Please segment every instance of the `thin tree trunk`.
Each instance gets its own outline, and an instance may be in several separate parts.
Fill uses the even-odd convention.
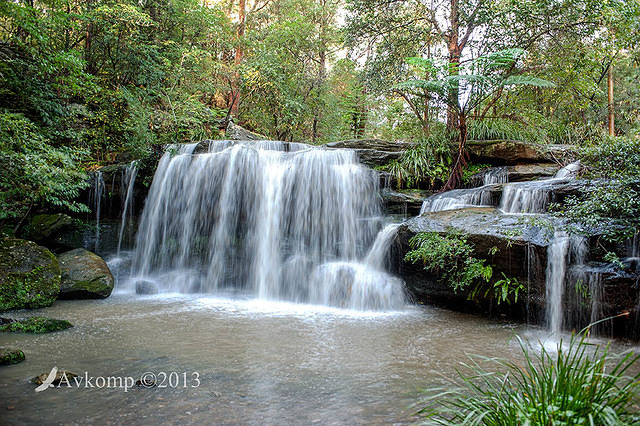
[[[236,68],[230,100],[231,104],[230,111],[233,117],[237,117],[240,98],[240,91],[241,79],[239,69],[239,67],[243,60],[244,56],[244,40],[246,17],[246,0],[239,0],[237,37],[237,43],[234,60],[234,64]]]
[[[608,68],[607,77],[608,99],[608,131],[610,136],[615,136],[615,123],[614,100],[613,73],[613,64],[611,63]]]

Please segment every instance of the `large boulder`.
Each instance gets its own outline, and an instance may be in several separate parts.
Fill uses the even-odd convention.
[[[351,149],[356,151],[360,162],[368,166],[373,167],[383,166],[394,160],[399,159],[403,153],[405,151],[413,145],[405,142],[393,142],[376,139],[354,139],[324,144],[325,147],[331,149]]]
[[[480,163],[485,162],[494,165],[512,165],[526,163],[543,163],[561,160],[566,161],[574,159],[576,155],[575,147],[570,145],[538,144],[512,140],[490,140],[488,141],[467,141],[467,148],[472,159]]]
[[[26,237],[31,240],[52,250],[78,248],[83,246],[83,227],[81,222],[63,213],[57,213],[55,214],[39,214],[34,216],[29,223],[28,230]]]
[[[12,309],[35,308],[50,306],[56,299],[59,293],[61,277],[59,263],[53,253],[44,247],[38,245],[34,242],[20,239],[0,239],[0,311]]]
[[[62,277],[60,288],[60,299],[88,299],[105,298],[110,295],[114,287],[114,277],[106,264],[102,258],[94,253],[83,249],[76,249],[59,255],[60,268]]]

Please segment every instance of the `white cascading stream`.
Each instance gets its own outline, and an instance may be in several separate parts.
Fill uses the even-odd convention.
[[[354,309],[397,309],[405,304],[403,282],[382,272],[382,268],[361,263],[374,243],[380,226],[381,212],[378,195],[379,180],[375,172],[360,165],[354,151],[317,149],[308,145],[269,141],[211,141],[208,152],[194,154],[195,145],[177,147],[168,150],[159,163],[142,215],[133,258],[132,278],[154,281],[163,291],[210,293],[221,290],[244,291],[264,299],[323,304]]]

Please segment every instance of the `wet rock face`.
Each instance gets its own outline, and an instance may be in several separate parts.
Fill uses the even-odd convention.
[[[378,139],[355,139],[329,143],[323,146],[330,149],[350,149],[355,150],[361,163],[370,167],[376,167],[383,166],[394,160],[399,159],[404,151],[413,145],[407,143],[386,141]]]
[[[0,311],[12,309],[35,308],[50,306],[56,299],[60,290],[61,277],[59,263],[55,256],[46,248],[38,245],[34,242],[18,239],[1,239],[0,244]]]
[[[570,145],[548,145],[534,144],[520,141],[506,140],[493,140],[489,141],[468,141],[467,146],[471,158],[480,163],[488,163],[494,165],[510,165],[526,163],[542,163],[563,160],[569,160],[575,158],[576,155],[574,147]]]
[[[62,278],[60,289],[60,299],[84,299],[105,298],[110,295],[114,287],[114,278],[104,260],[99,256],[89,251],[82,249],[76,249],[62,254],[58,257]]]
[[[547,305],[546,296],[547,282],[548,249],[559,223],[554,218],[544,215],[526,216],[501,214],[497,209],[477,207],[464,209],[427,213],[409,220],[400,226],[391,250],[393,272],[404,280],[408,290],[416,301],[433,304],[460,311],[496,315],[505,315],[534,324],[544,324]],[[640,266],[634,258],[624,260],[622,269],[601,259],[603,253],[592,249],[598,246],[597,235],[590,237],[588,247],[592,248],[578,264],[570,250],[567,268],[562,298],[563,330],[580,330],[592,323],[607,318],[612,319],[598,324],[590,330],[596,335],[625,337],[640,340]],[[493,278],[500,278],[502,273],[526,285],[529,292],[521,295],[517,304],[490,304],[488,300],[467,301],[468,292],[455,293],[439,274],[425,270],[422,264],[412,264],[403,260],[405,254],[411,249],[409,240],[419,232],[435,232],[443,235],[453,232],[463,233],[475,249],[475,257],[486,260],[493,267]]]
[[[530,320],[529,316],[538,316],[544,305],[546,253],[549,242],[548,231],[534,226],[524,227],[519,217],[501,214],[494,208],[477,208],[427,213],[409,220],[400,226],[391,251],[393,273],[398,275],[405,281],[408,290],[416,301],[433,304],[461,311],[481,313],[503,314],[523,320]],[[502,272],[509,277],[516,278],[521,282],[529,282],[529,293],[514,304],[491,305],[487,300],[471,301],[467,300],[468,292],[455,293],[447,283],[441,281],[441,276],[424,269],[422,263],[413,264],[402,259],[411,248],[408,241],[419,232],[436,232],[444,235],[451,232],[460,232],[468,235],[468,240],[475,248],[475,257],[487,260],[487,264],[492,265],[494,277],[500,277]]]

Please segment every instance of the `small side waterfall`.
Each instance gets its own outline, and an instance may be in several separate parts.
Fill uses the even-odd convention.
[[[242,291],[266,299],[325,304],[354,309],[397,309],[405,304],[403,281],[383,273],[380,263],[374,268],[364,263],[367,253],[379,263],[384,243],[374,243],[381,219],[381,209],[378,198],[379,179],[375,172],[358,164],[355,151],[318,149],[308,145],[270,141],[211,141],[206,152],[195,151],[195,145],[171,147],[160,161],[142,215],[133,258],[133,279],[153,280],[163,291],[211,293],[222,290]],[[387,245],[396,229],[386,229],[382,233]]]
[[[122,202],[121,215],[121,221],[118,235],[117,252],[117,256],[119,257],[125,229],[128,225],[127,219],[131,218],[133,214],[134,202],[134,185],[138,170],[138,166],[136,161],[132,161],[128,167],[123,171],[122,182],[123,187],[122,192],[126,194]]]
[[[563,316],[562,303],[567,262],[567,257],[569,249],[569,238],[561,234],[557,233],[548,248],[547,256],[548,255],[546,275],[546,303],[547,309],[546,314],[548,327],[554,337],[559,336],[563,322]]]
[[[564,317],[563,300],[568,268],[570,264],[584,266],[588,248],[586,239],[582,237],[572,236],[570,237],[561,232],[556,232],[547,250],[546,287],[546,311],[547,325],[553,336],[557,338],[562,330]]]
[[[487,170],[483,175],[483,185],[499,184],[508,183],[509,181],[509,173],[507,167],[494,167]]]
[[[89,197],[89,201],[92,206],[96,216],[95,244],[94,251],[98,251],[100,242],[100,226],[101,206],[102,200],[105,195],[105,184],[102,171],[98,170],[93,173],[93,182],[90,188]]]

